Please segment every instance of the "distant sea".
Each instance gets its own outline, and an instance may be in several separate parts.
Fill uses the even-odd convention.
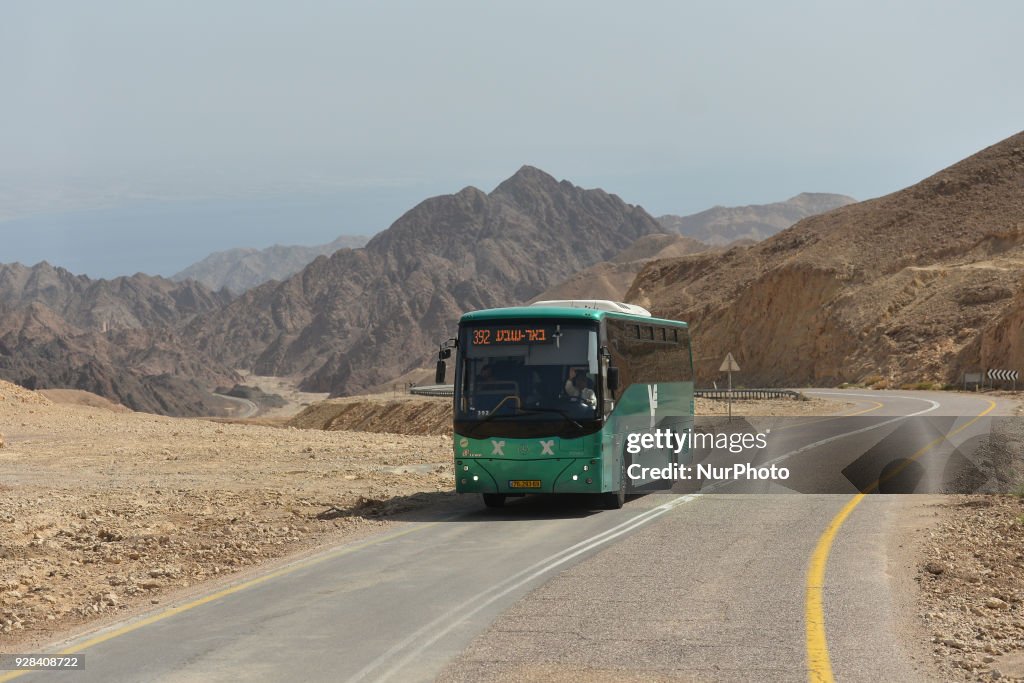
[[[139,201],[96,209],[34,214],[0,222],[0,263],[20,262],[28,266],[44,260],[78,274],[107,278],[141,272],[169,277],[213,252],[238,247],[262,248],[276,244],[325,244],[344,234],[373,234],[384,229],[415,204],[430,195],[424,188],[370,188],[327,196],[288,196],[176,201]]]

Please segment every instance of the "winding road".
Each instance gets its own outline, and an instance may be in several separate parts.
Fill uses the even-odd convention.
[[[226,394],[214,394],[220,398],[225,399],[240,405],[243,409],[238,414],[233,416],[236,419],[245,419],[253,417],[258,413],[259,407],[257,403],[249,399],[231,396]]]
[[[758,464],[776,463],[805,474],[781,490],[720,485],[635,497],[620,510],[594,511],[580,505],[526,498],[499,511],[482,509],[474,498],[444,510],[421,510],[382,534],[345,545],[219,591],[50,648],[86,655],[84,671],[0,673],[0,681],[223,681],[256,680],[336,681],[621,680],[623,673],[683,680],[826,681],[928,680],[930,671],[909,639],[898,607],[902,589],[890,570],[898,552],[890,541],[911,496],[861,494],[855,485],[881,444],[902,454],[907,472],[934,457],[947,458],[998,414],[1011,414],[1012,404],[980,396],[939,392],[808,391],[851,402],[847,417],[791,419]],[[897,429],[909,414],[938,418],[916,429]]]

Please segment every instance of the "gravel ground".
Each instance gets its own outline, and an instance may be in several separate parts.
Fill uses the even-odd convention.
[[[785,399],[746,400],[733,400],[731,413],[735,416],[756,416],[763,417],[786,416],[810,416],[840,413],[853,408],[853,403],[829,400],[813,397],[807,397],[803,400]],[[723,400],[699,398],[695,398],[695,414],[699,416],[718,416],[728,414],[728,402]]]
[[[993,439],[982,448],[978,466],[990,479],[985,489],[1016,490],[1016,495],[943,496],[930,503],[937,521],[917,544],[919,589],[917,599],[919,621],[931,641],[936,665],[952,680],[1005,680],[1024,681],[1024,496],[1024,403],[1013,417],[993,418]],[[998,392],[998,396],[1018,398],[1008,392]]]
[[[1024,681],[1024,522],[1024,499],[1011,495],[949,496],[934,505],[940,520],[921,543],[919,566],[919,616],[933,645],[933,652],[937,665],[953,680],[989,681],[999,679]]]
[[[54,404],[39,394],[0,381],[0,430],[6,443],[0,451],[0,652],[24,642],[37,642],[87,621],[152,605],[189,586],[385,525],[382,517],[449,494],[453,487],[450,438],[445,436],[409,436],[285,429],[162,417],[140,413],[116,413],[102,408]]]

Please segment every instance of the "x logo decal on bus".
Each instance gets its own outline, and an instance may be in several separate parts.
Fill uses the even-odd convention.
[[[546,441],[541,441],[539,442],[542,448],[542,452],[541,455],[554,455],[553,450],[553,440],[548,440]]]
[[[493,448],[492,455],[504,456],[503,450],[505,445],[505,441],[504,440],[500,441],[492,441]]]

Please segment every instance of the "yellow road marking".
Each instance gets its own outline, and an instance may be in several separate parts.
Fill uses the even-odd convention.
[[[833,683],[834,679],[828,651],[823,608],[823,592],[827,562],[833,540],[842,525],[856,507],[880,483],[877,479],[863,492],[857,494],[837,513],[819,539],[810,559],[806,581],[805,606],[806,646],[808,670],[808,680],[812,683]],[[967,428],[996,408],[996,402],[986,399],[990,406],[964,424],[927,444],[908,458],[912,462],[937,445]],[[894,471],[890,476],[895,476],[899,471]]]
[[[97,636],[58,653],[62,655],[82,653],[89,648],[165,619],[209,603],[268,581],[365,548],[386,541],[392,540],[436,525],[441,522],[431,522],[375,538],[290,565],[261,576],[227,588],[179,606],[168,608],[150,616]],[[0,683],[4,683],[34,671],[31,670],[19,670],[0,675]]]
[[[824,586],[826,565],[832,542],[841,525],[866,494],[859,493],[845,505],[833,519],[820,538],[811,557],[806,584],[805,622],[806,626],[806,644],[809,679],[812,683],[830,683],[834,681],[825,633],[822,590]]]
[[[863,410],[859,410],[854,412],[828,416],[824,416],[817,418],[810,418],[806,421],[793,424],[788,424],[784,426],[772,429],[775,431],[781,431],[787,429],[809,425],[836,419],[860,415],[880,409],[884,407],[883,403],[875,401],[868,401],[874,404],[874,406]]]
[[[849,417],[863,414],[877,410],[883,407],[883,403],[875,401],[868,401],[874,404],[874,406],[870,408],[849,413],[843,414],[842,417]]]

